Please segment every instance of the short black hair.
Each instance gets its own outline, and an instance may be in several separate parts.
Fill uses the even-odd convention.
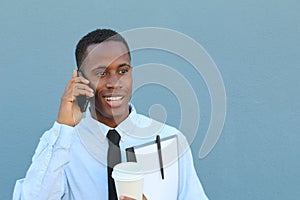
[[[131,57],[129,47],[125,39],[117,32],[113,30],[109,29],[97,29],[89,33],[80,39],[76,47],[75,53],[77,68],[79,69],[87,55],[86,56],[86,51],[89,45],[103,43],[101,42],[109,41],[113,41],[122,42],[126,47],[128,51],[129,58]]]

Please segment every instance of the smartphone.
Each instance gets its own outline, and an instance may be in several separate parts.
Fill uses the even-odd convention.
[[[82,112],[85,112],[89,103],[89,97],[88,97],[84,95],[80,95],[76,97],[77,102],[80,108],[81,113]],[[82,72],[78,70],[77,71],[78,77],[83,77],[85,78]]]

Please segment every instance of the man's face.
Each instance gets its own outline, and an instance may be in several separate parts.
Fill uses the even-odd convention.
[[[97,119],[102,122],[110,126],[115,126],[125,119],[129,113],[129,108],[128,104],[131,98],[132,92],[132,70],[130,64],[130,59],[127,48],[123,43],[115,41],[109,41],[98,44],[95,44],[88,46],[86,59],[84,61],[81,69],[85,76],[90,82],[90,86],[95,92],[95,99],[91,99],[91,109],[96,111]]]

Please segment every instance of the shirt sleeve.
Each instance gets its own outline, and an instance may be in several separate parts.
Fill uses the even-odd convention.
[[[50,130],[46,131],[41,138],[32,160],[32,162],[26,174],[25,178],[21,179],[17,181],[15,186],[13,196],[13,200],[59,200],[64,196],[65,190],[64,166],[68,163],[70,159],[69,150],[75,135],[74,131],[74,127],[72,127],[55,122],[53,126]]]
[[[190,148],[188,148],[184,154],[179,158],[180,166],[180,170],[179,191],[178,200],[191,200],[195,199],[204,200],[208,200],[208,199],[204,191],[200,181],[198,177],[194,167],[193,160]]]

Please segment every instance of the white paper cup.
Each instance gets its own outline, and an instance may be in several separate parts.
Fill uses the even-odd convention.
[[[113,168],[112,177],[115,181],[115,184],[118,197],[122,196],[126,196],[138,200],[142,200],[143,190],[144,175],[143,175],[141,167],[138,163],[134,162],[123,162],[125,163],[120,163],[118,164]]]

